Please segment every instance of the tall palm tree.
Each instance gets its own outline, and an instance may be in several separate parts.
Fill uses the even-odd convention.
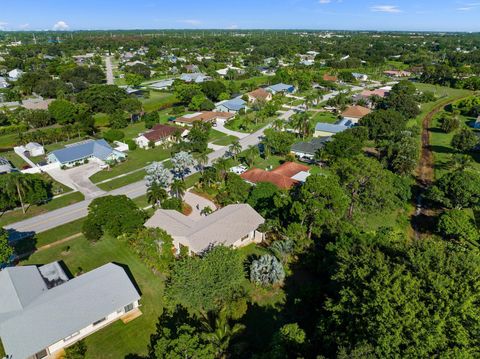
[[[181,180],[176,179],[171,183],[171,187],[170,188],[172,193],[176,198],[181,199],[182,199],[184,195],[186,190],[186,186],[185,182]]]
[[[253,166],[254,163],[259,154],[258,147],[253,145],[252,145],[248,147],[248,148],[245,152],[245,159],[249,167]]]
[[[202,323],[205,331],[205,338],[214,345],[217,351],[216,356],[218,358],[226,358],[228,349],[233,338],[238,335],[245,329],[245,325],[239,323],[231,324],[225,308],[222,308],[218,314],[213,318],[210,316],[205,317]]]
[[[31,184],[27,176],[19,172],[13,172],[8,175],[6,183],[6,192],[13,196],[18,196],[18,200],[20,201],[23,213],[26,213],[24,200],[26,193],[30,188]]]
[[[242,149],[242,147],[238,139],[237,139],[229,146],[228,151],[232,154],[234,159],[236,160],[238,155],[241,153]]]
[[[229,165],[229,161],[228,159],[224,157],[219,157],[215,162],[215,167],[217,170],[222,181],[225,180],[227,172],[228,172]]]
[[[167,191],[162,187],[161,186],[154,182],[147,190],[147,199],[150,204],[155,207],[161,205],[161,204],[168,196]]]
[[[308,136],[312,133],[313,129],[309,114],[305,112],[292,116],[292,119],[290,120],[290,124],[294,130],[297,130],[300,135],[304,138]]]
[[[208,164],[209,160],[208,154],[205,152],[199,152],[201,153],[196,153],[194,156],[194,158],[197,163],[199,169],[202,174],[203,174],[205,167]]]
[[[272,123],[272,127],[273,129],[278,131],[282,130],[284,126],[284,122],[281,119],[277,118]]]

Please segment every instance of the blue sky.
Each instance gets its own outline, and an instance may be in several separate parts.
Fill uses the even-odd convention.
[[[236,29],[299,29],[399,30],[480,31],[480,0],[310,0],[67,0],[0,0],[0,29],[12,30],[83,29],[207,29],[211,28]]]

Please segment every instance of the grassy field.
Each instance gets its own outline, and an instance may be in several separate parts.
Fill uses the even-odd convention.
[[[216,145],[225,146],[229,145],[230,144],[234,141],[238,139],[236,136],[226,135],[225,133],[218,131],[213,128],[210,130],[209,137],[209,142],[211,142]]]
[[[0,153],[0,157],[2,157],[6,159],[12,163],[16,168],[22,170],[20,169],[26,168],[26,166],[30,167],[29,166],[24,160],[13,151],[10,151],[6,152]]]
[[[330,123],[334,123],[338,121],[338,117],[336,115],[329,112],[318,112],[314,114],[312,114],[312,121],[315,125],[317,122]]]
[[[27,210],[25,214],[19,209],[5,213],[0,216],[0,227],[19,221],[21,221],[41,214],[47,212],[60,208],[64,207],[68,205],[82,201],[85,197],[79,192],[72,192],[74,193],[67,194],[58,198],[55,198],[45,204],[37,206],[37,205],[30,206]]]
[[[129,354],[146,355],[150,337],[155,331],[157,319],[162,312],[162,300],[164,288],[164,281],[152,273],[139,259],[124,242],[112,238],[106,237],[95,244],[91,244],[83,236],[62,245],[56,246],[33,254],[28,260],[20,263],[24,265],[31,264],[44,264],[54,261],[63,260],[72,273],[86,272],[110,262],[114,262],[128,266],[142,293],[141,306],[142,316],[127,324],[118,321],[88,337],[86,343],[88,349],[86,358],[109,358],[114,359],[127,357]]]
[[[110,191],[141,180],[145,177],[146,174],[144,170],[142,170],[117,178],[107,182],[98,184],[97,186],[101,189],[106,191]]]
[[[174,94],[161,92],[151,90],[149,99],[142,99],[141,101],[146,112],[151,112],[160,109],[165,106],[170,105],[170,107],[178,102]]]
[[[8,134],[0,136],[0,150],[11,149],[17,144],[17,140],[18,136],[15,134]]]
[[[90,177],[90,179],[93,183],[97,183],[104,180],[118,176],[122,174],[142,168],[154,161],[162,161],[170,156],[169,150],[163,149],[159,147],[155,147],[157,148],[147,150],[139,148],[133,151],[128,152],[128,156],[126,161],[116,165],[107,171],[102,171],[97,173]]]

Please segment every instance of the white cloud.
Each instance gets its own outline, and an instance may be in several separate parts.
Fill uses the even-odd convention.
[[[183,19],[185,20],[180,20],[179,22],[189,25],[195,26],[196,25],[200,25],[201,23],[201,21],[200,20],[192,19]]]
[[[331,0],[319,0],[319,3],[322,4],[326,4],[331,3]]]
[[[27,23],[19,25],[19,28],[23,30],[27,29],[27,27],[28,29],[30,25]]]
[[[461,7],[456,9],[459,11],[469,11],[473,10],[473,7]]]
[[[53,25],[53,30],[59,31],[63,31],[68,29],[69,27],[69,25],[64,21],[59,21]]]
[[[5,30],[8,24],[7,22],[0,21],[0,30]]]
[[[240,27],[236,24],[231,24],[228,28],[228,29],[234,30],[239,28]]]
[[[375,12],[394,13],[398,13],[402,12],[399,8],[398,6],[392,5],[378,5],[371,7],[371,11]]]

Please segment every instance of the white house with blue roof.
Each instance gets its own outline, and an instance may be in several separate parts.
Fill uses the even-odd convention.
[[[241,97],[238,97],[228,100],[221,101],[216,104],[215,111],[220,112],[238,113],[241,110],[246,110],[247,108],[246,103]]]
[[[51,152],[47,157],[48,163],[58,163],[62,166],[70,167],[87,161],[93,160],[101,164],[112,161],[120,161],[126,159],[126,154],[114,149],[103,139],[91,140],[71,145],[62,149]]]
[[[274,95],[278,93],[286,93],[284,94],[290,93],[290,94],[295,92],[296,88],[292,85],[280,83],[278,84],[277,84],[267,87],[266,90],[270,92]]]
[[[330,137],[336,134],[344,131],[352,127],[354,125],[350,122],[352,121],[345,120],[347,121],[342,121],[336,124],[326,123],[324,123],[320,122],[316,124],[315,129],[314,137],[318,138],[321,137]]]

